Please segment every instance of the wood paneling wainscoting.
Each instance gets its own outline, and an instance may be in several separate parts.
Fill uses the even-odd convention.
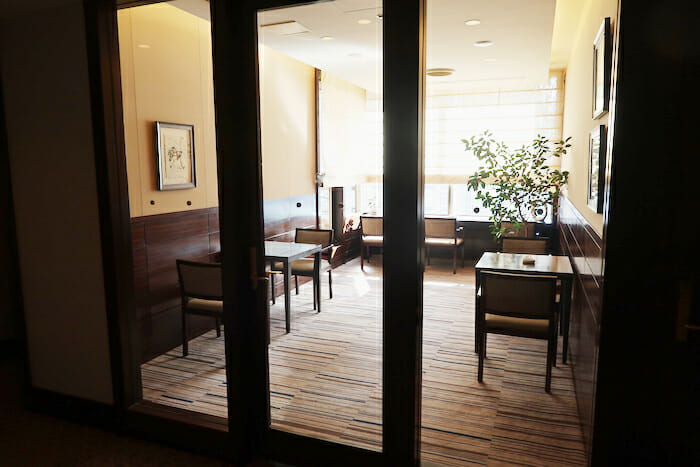
[[[209,253],[220,250],[218,208],[217,207],[131,218],[134,266],[134,282],[142,363],[181,344],[180,297],[175,261],[179,258],[206,261]],[[188,316],[189,331],[193,338],[213,328],[213,320],[199,316]]]
[[[559,235],[561,254],[569,256],[574,270],[573,295],[571,306],[570,343],[570,360],[573,370],[577,402],[587,454],[590,459],[596,382],[602,302],[602,277],[603,271],[602,250],[603,242],[601,238],[568,199],[562,196],[559,217]]]
[[[141,354],[141,361],[145,362],[181,344],[180,297],[175,260],[186,259],[197,261],[208,261],[209,254],[220,250],[219,216],[217,207],[131,218],[134,267],[134,283]],[[309,195],[264,201],[265,239],[280,241],[293,241],[296,228],[315,228],[315,195]],[[187,316],[191,339],[213,328],[213,319],[199,316]],[[282,294],[281,279],[277,288],[278,294]],[[300,278],[300,284],[307,280]]]

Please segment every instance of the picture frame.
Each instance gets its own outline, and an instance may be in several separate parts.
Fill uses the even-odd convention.
[[[599,125],[590,132],[589,137],[589,164],[588,179],[587,202],[588,206],[597,213],[603,213],[605,178],[606,152],[606,125]]]
[[[603,21],[600,27],[593,44],[593,85],[592,108],[592,115],[593,119],[599,118],[608,112],[611,86],[612,51],[611,30],[611,22],[610,17],[606,17]]]
[[[156,160],[156,183],[158,191],[187,189],[196,187],[196,165],[194,139],[194,125],[155,121]]]

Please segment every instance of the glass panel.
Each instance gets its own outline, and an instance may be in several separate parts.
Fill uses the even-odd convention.
[[[497,142],[503,142],[511,153],[541,135],[554,140],[561,140],[564,91],[562,70],[550,70],[551,59],[563,52],[552,46],[556,2],[504,2],[427,0],[426,68],[450,69],[441,74],[428,73],[426,83],[424,151],[426,180],[424,206],[426,215],[444,213],[447,186],[449,190],[449,214],[458,218],[453,242],[444,242],[438,235],[426,238],[430,256],[424,275],[422,412],[421,449],[423,462],[439,465],[498,464],[541,464],[544,459],[557,459],[554,463],[585,465],[585,454],[578,415],[571,366],[561,363],[563,337],[559,337],[557,366],[552,369],[553,380],[551,393],[544,391],[549,349],[545,326],[556,326],[557,315],[544,316],[544,339],[527,338],[510,316],[498,316],[499,310],[493,303],[518,305],[502,311],[518,314],[533,302],[523,298],[538,293],[530,281],[525,291],[522,283],[501,284],[497,290],[476,278],[475,263],[484,255],[493,255],[516,267],[523,262],[494,252],[499,246],[491,231],[490,212],[467,186],[468,178],[486,164],[462,142],[490,132],[494,141],[489,148],[495,152]],[[532,238],[520,240],[520,248],[538,248],[537,232],[547,230],[546,221],[522,231]],[[556,283],[551,280],[549,292],[547,310],[555,309]],[[479,321],[485,324],[477,331],[477,304],[491,303]],[[477,335],[484,330],[494,331],[481,338],[481,354],[477,353]],[[496,185],[487,185],[482,192],[497,196]],[[483,357],[483,379],[479,382],[479,355]],[[590,102],[590,95],[573,97],[575,102]],[[522,319],[517,325],[537,326],[530,319]],[[430,231],[450,234],[451,226]],[[530,208],[522,209],[528,221]],[[551,165],[557,166],[560,160],[550,160]],[[527,268],[512,272],[527,273]]]
[[[191,306],[198,314],[186,314],[186,350],[183,346],[181,295],[176,260],[189,260],[210,264],[217,261],[219,246],[217,169],[214,108],[211,27],[206,7],[195,14],[187,7],[188,1],[148,5],[118,10],[118,24],[124,125],[131,217],[136,302],[137,306],[136,333],[140,354],[143,397],[145,401],[223,418],[227,417],[226,367],[223,332],[217,318],[218,300]],[[196,296],[204,276],[207,291],[218,270],[204,266],[183,275],[183,286],[189,289],[188,296]]]
[[[382,396],[382,290],[381,243],[372,245],[371,257],[362,270],[359,255],[361,246],[360,217],[363,213],[381,214],[381,178],[382,156],[376,108],[381,96],[381,2],[368,0],[341,0],[258,12],[262,156],[265,235],[271,290],[269,364],[271,428],[371,450],[381,450]],[[310,233],[303,229],[334,228],[335,243],[321,256],[318,295],[314,283],[314,244],[324,244],[324,232]],[[272,257],[272,247],[281,245],[269,242],[295,242],[300,244],[300,256]],[[316,193],[320,225],[316,226]]]

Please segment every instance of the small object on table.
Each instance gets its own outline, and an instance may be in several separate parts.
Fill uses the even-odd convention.
[[[522,263],[525,265],[531,265],[535,264],[535,258],[531,256],[525,256],[524,258],[523,256]]]

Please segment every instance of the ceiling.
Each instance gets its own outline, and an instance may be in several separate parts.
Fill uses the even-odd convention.
[[[549,68],[564,68],[576,33],[577,18],[580,13],[581,0],[427,0],[427,67],[454,68],[454,74],[446,77],[428,77],[428,91],[435,92],[502,87],[506,85],[538,84],[548,81]],[[366,89],[371,93],[380,93],[382,85],[382,39],[381,0],[337,0],[287,8],[261,11],[258,18],[260,42],[298,60],[333,74]],[[208,20],[208,2],[204,0],[175,0],[172,4]],[[283,34],[265,25],[295,21],[309,31],[295,34]],[[474,47],[474,41],[493,41],[490,47]],[[469,19],[479,19],[481,24],[467,27],[464,22]]]

